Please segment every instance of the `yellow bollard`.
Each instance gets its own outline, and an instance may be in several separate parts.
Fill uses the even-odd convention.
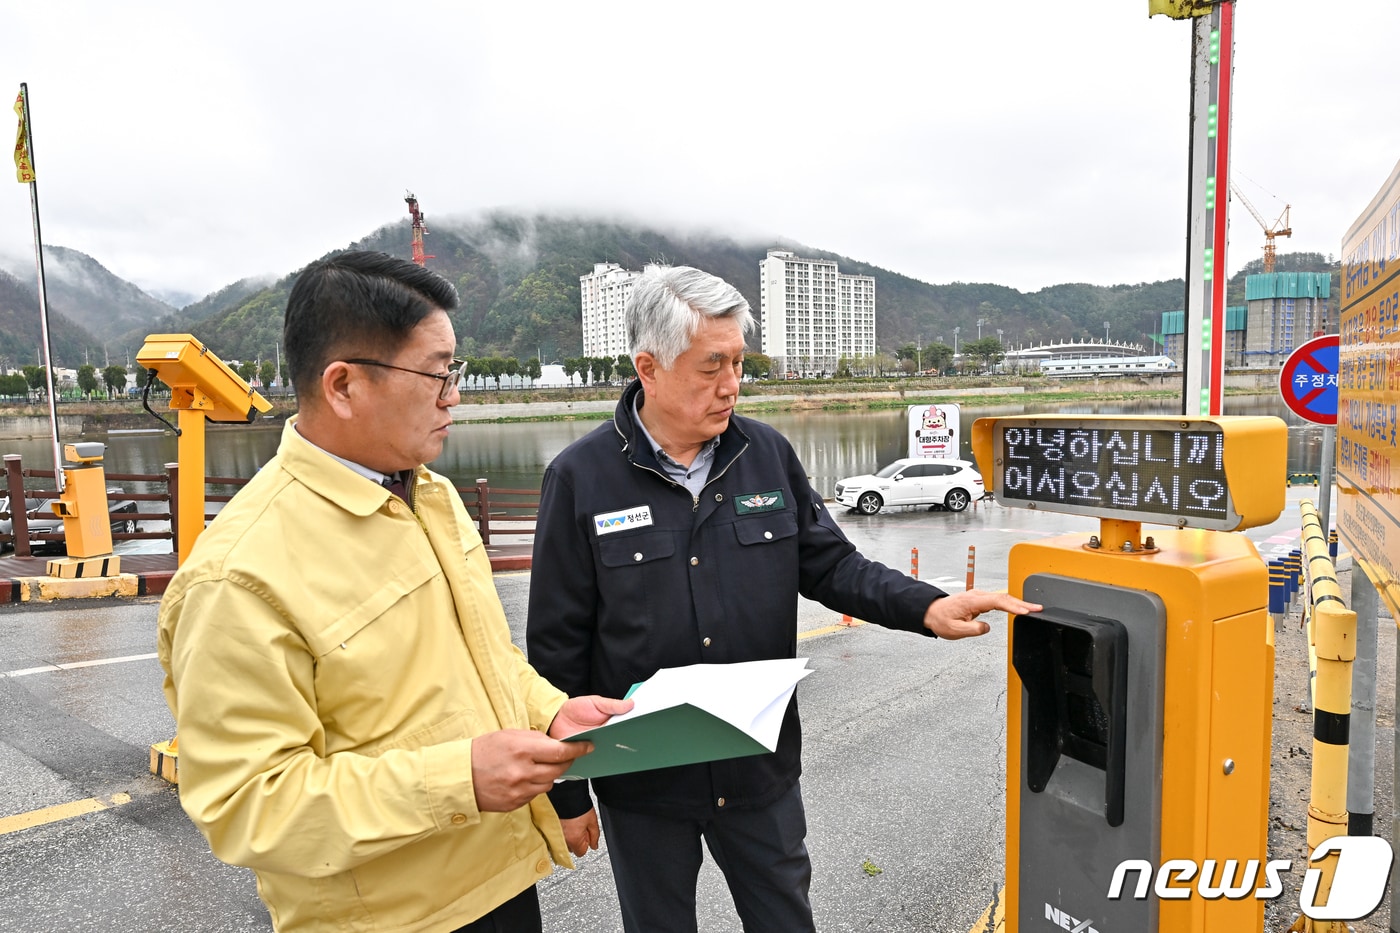
[[[1303,548],[1308,586],[1304,607],[1310,642],[1317,662],[1314,683],[1314,735],[1307,839],[1310,853],[1327,839],[1349,833],[1346,805],[1352,672],[1356,642],[1356,614],[1345,607],[1317,512],[1310,500],[1301,502]],[[1326,903],[1341,853],[1334,852],[1311,866],[1322,871],[1314,903]],[[1290,928],[1290,933],[1347,933],[1347,925],[1340,921],[1322,921],[1300,916]]]
[[[178,784],[178,736],[168,741],[155,743],[150,746],[150,772],[171,783]]]

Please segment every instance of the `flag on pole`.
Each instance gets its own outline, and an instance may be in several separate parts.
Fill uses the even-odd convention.
[[[29,138],[25,115],[26,111],[24,88],[22,86],[15,102],[14,109],[19,119],[14,158],[18,183],[26,184],[35,181],[35,174],[30,153]]]

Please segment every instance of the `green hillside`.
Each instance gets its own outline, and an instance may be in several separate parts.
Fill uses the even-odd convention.
[[[41,361],[39,349],[42,342],[36,289],[4,271],[0,271],[0,370],[16,369],[26,365],[38,365]],[[95,364],[103,360],[101,342],[88,331],[72,321],[58,306],[49,305],[49,321],[52,353],[59,366],[76,367],[96,350]]]

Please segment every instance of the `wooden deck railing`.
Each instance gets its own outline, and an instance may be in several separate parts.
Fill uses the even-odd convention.
[[[492,488],[484,477],[471,486],[456,487],[470,516],[475,520],[484,544],[491,546],[493,535],[499,543],[526,543],[515,538],[533,538],[539,502],[539,490]],[[165,472],[157,474],[105,473],[108,488],[125,483],[138,483],[165,487],[161,492],[108,492],[108,502],[136,501],[137,532],[112,532],[113,540],[165,539],[171,541],[172,550],[179,550],[174,529],[178,527],[178,463],[167,463]],[[53,470],[23,468],[19,454],[4,455],[4,493],[12,503],[33,499],[41,500],[41,509],[46,501],[58,498]],[[58,542],[64,540],[61,534],[29,535],[26,511],[20,508],[0,516],[0,520],[10,518],[13,524],[9,533],[0,533],[0,551],[12,543],[17,557],[32,556],[31,541]],[[208,511],[211,503],[223,504],[231,500],[238,489],[249,481],[246,477],[206,476],[206,520],[212,519],[218,510]],[[140,523],[167,522],[168,526],[158,530],[140,530]],[[147,512],[140,504],[145,502],[160,503],[156,509]],[[31,481],[48,480],[50,485],[41,489]],[[127,513],[111,513],[114,520],[121,521]],[[234,492],[209,491],[209,486],[219,490],[234,488]]]

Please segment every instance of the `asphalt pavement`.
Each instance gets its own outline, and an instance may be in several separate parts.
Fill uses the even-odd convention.
[[[148,772],[148,746],[171,737],[174,724],[164,704],[155,652],[156,597],[133,597],[0,607],[0,769],[8,792],[0,797],[0,931],[232,931],[272,929],[247,871],[219,864],[180,810],[173,788]],[[990,635],[947,643],[865,625],[847,626],[832,611],[804,600],[799,612],[800,651],[815,672],[798,689],[804,724],[804,790],[814,874],[812,893],[819,928],[825,931],[967,931],[993,900],[1003,880],[1006,620],[993,614]],[[1007,587],[1007,551],[1020,540],[1098,529],[1096,520],[1013,509],[985,502],[962,513],[910,509],[866,517],[843,513],[837,519],[867,556],[908,572],[917,548],[918,576],[951,591],[966,585],[970,548],[975,548],[975,586],[993,591]],[[546,931],[621,931],[606,853],[596,851],[572,871],[558,870],[540,886]],[[707,858],[698,893],[702,932],[739,930],[722,878]],[[1288,508],[1276,523],[1246,532],[1268,559],[1298,546],[1298,499],[1317,495],[1312,487],[1290,490]],[[496,582],[517,642],[521,643],[530,572],[497,574]]]

